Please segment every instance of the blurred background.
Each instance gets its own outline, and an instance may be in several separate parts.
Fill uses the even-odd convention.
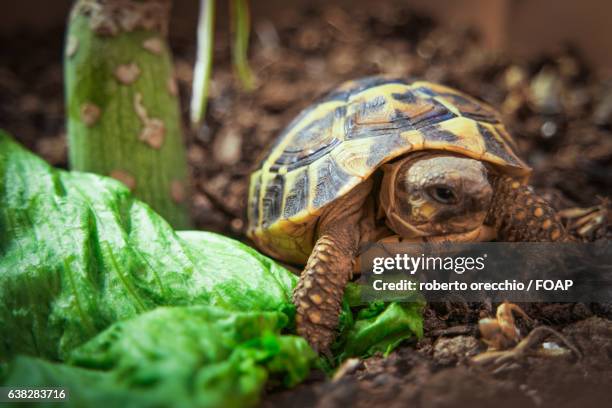
[[[380,73],[420,77],[454,86],[498,107],[517,140],[520,152],[534,169],[534,185],[559,208],[602,205],[612,188],[612,29],[612,2],[604,0],[390,0],[364,1],[260,0],[251,2],[252,22],[249,61],[257,80],[254,92],[243,91],[231,70],[227,1],[218,1],[212,83],[205,125],[195,130],[184,128],[193,183],[193,215],[198,228],[218,231],[243,239],[248,176],[258,157],[283,127],[316,97],[346,79]],[[56,166],[66,167],[62,63],[63,32],[71,0],[23,0],[16,2],[4,2],[0,22],[0,126]],[[195,46],[195,32],[198,2],[194,0],[174,0],[170,33],[185,125],[187,121]],[[605,227],[588,231],[590,240],[605,235]]]
[[[612,70],[612,53],[608,52],[612,35],[612,26],[609,22],[612,15],[612,3],[606,0],[406,0],[402,2],[416,11],[427,13],[445,23],[472,26],[482,34],[483,43],[488,47],[509,52],[514,56],[526,57],[545,51],[562,43],[569,42],[580,48],[589,61],[605,72]],[[35,31],[46,31],[63,25],[70,5],[71,0],[54,0],[52,7],[47,0],[25,0],[3,5],[4,12],[0,17],[0,31],[6,34],[22,30]],[[268,20],[276,22],[283,18],[286,9],[301,8],[306,5],[322,5],[331,2],[320,0],[257,0],[251,5],[255,21]],[[196,24],[198,0],[176,0],[174,4],[172,35],[191,39]],[[353,5],[366,11],[372,7],[372,2],[365,0],[336,0],[331,3],[342,6]],[[227,2],[219,1],[219,13],[227,13]],[[389,1],[376,1],[376,8],[381,6]],[[226,20],[220,20],[221,25],[225,25]]]

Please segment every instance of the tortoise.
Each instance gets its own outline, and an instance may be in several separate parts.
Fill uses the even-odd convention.
[[[570,239],[553,208],[527,185],[530,168],[517,156],[515,143],[494,108],[459,91],[432,82],[380,76],[346,82],[303,111],[281,133],[251,176],[248,203],[248,235],[261,250],[282,262],[305,265],[293,294],[293,301],[297,308],[296,329],[318,352],[327,352],[334,338],[345,285],[352,276],[354,262],[360,244],[396,237],[415,242],[470,242],[496,239],[500,241],[558,241]]]

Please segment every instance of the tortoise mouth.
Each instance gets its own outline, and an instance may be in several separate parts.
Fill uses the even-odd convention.
[[[416,242],[471,242],[479,239],[483,227],[483,223],[486,213],[479,214],[468,219],[456,220],[446,223],[426,223],[422,225],[414,225],[401,218],[395,211],[388,214],[387,221],[390,228],[397,234],[403,237],[404,241],[409,242],[413,240]]]
[[[466,242],[478,242],[489,241],[495,238],[495,234],[492,228],[481,225],[476,228],[465,232],[440,235],[436,235],[424,237],[425,241],[434,243],[451,242],[459,243]]]
[[[482,225],[469,231],[457,233],[410,237],[403,237],[399,235],[394,235],[386,237],[378,241],[380,243],[398,243],[402,242],[407,243],[420,243],[424,242],[439,243],[447,243],[451,242],[456,243],[492,241],[496,237],[495,230],[491,227]]]
[[[436,236],[430,236],[425,239],[429,242],[437,243],[438,242],[471,242],[475,240],[478,236],[480,232],[480,228],[478,228],[473,230],[465,232],[448,234]]]

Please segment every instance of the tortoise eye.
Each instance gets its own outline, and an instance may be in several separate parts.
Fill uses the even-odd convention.
[[[428,194],[436,201],[442,204],[454,204],[458,202],[457,197],[453,190],[445,186],[435,186],[428,189]]]

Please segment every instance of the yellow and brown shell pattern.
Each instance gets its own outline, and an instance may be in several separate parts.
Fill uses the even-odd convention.
[[[514,153],[514,141],[501,123],[497,112],[489,106],[451,88],[428,82],[385,77],[369,77],[345,83],[303,111],[280,135],[271,149],[251,176],[248,203],[249,235],[259,247],[270,255],[283,261],[297,264],[305,263],[313,247],[316,222],[323,209],[367,178],[384,163],[411,152],[429,150],[441,150],[453,152],[491,163],[507,174],[528,175],[531,170]]]

